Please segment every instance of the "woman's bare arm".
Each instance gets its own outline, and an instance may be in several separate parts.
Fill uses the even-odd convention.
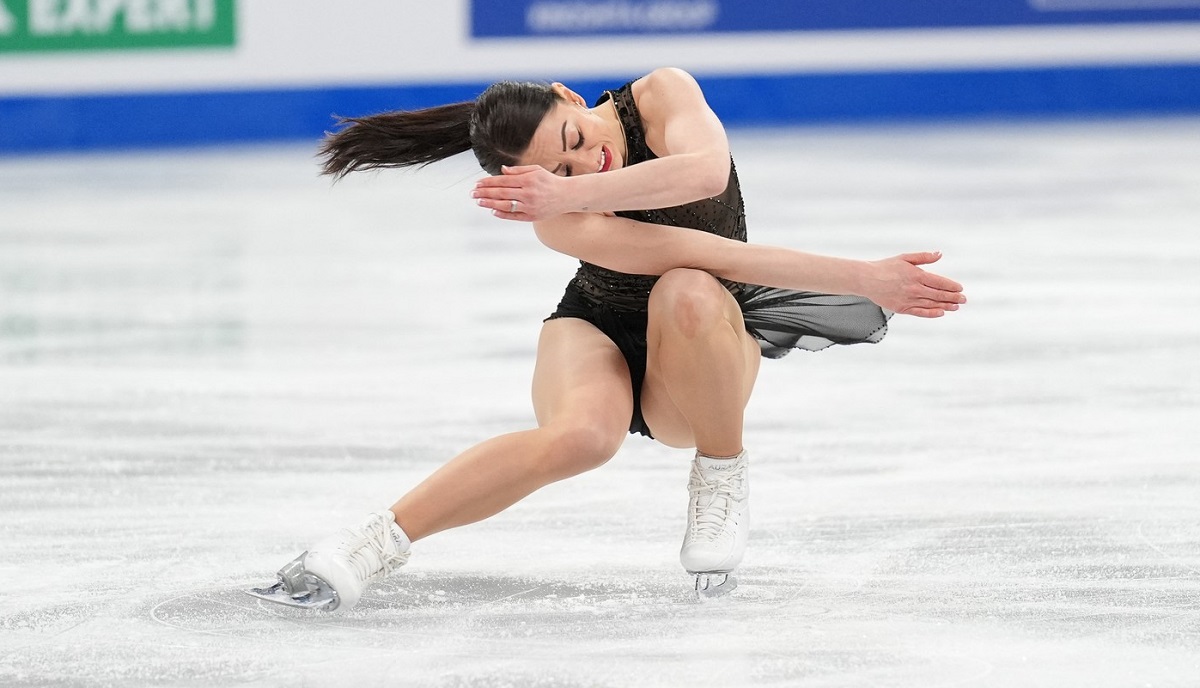
[[[787,248],[745,243],[694,230],[639,222],[620,217],[576,213],[533,223],[539,239],[551,249],[609,269],[632,274],[660,275],[674,268],[695,268],[729,280],[797,290],[862,296],[894,312],[936,318],[966,302],[959,283],[916,267],[938,261],[939,253],[913,253],[877,261],[864,261],[816,255]]]
[[[535,164],[506,168],[504,174],[479,180],[477,191],[500,218],[532,221],[570,212],[603,212],[660,208],[685,204],[723,193],[729,181],[730,155],[728,140],[722,124],[707,103],[699,86],[690,74],[678,69],[663,67],[638,80],[633,87],[648,138],[656,140],[660,157],[600,174],[582,174],[570,177],[557,176]],[[504,204],[511,200],[519,201],[520,213],[508,213]]]

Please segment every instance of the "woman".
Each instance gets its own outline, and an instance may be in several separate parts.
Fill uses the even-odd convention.
[[[543,244],[580,259],[582,265],[540,333],[532,393],[538,427],[490,439],[461,453],[385,511],[327,538],[284,568],[276,585],[251,593],[284,604],[331,609],[354,607],[366,586],[407,561],[411,544],[436,532],[489,518],[545,485],[600,466],[615,454],[628,431],[643,434],[672,447],[696,449],[689,482],[690,501],[681,561],[702,594],[725,592],[735,584],[730,575],[743,556],[748,530],[747,455],[742,444],[743,415],[763,357],[779,357],[794,348],[818,349],[837,343],[876,342],[883,336],[889,311],[936,318],[966,302],[959,284],[916,267],[939,260],[938,253],[918,253],[872,262],[817,256],[783,248],[747,244],[741,192],[724,130],[691,75],[676,69],[661,69],[602,96],[592,109],[566,86],[503,82],[490,87],[474,102],[352,119],[324,142],[325,172],[336,178],[361,169],[423,165],[471,149],[488,174],[471,193],[478,203],[503,219],[530,221]]]

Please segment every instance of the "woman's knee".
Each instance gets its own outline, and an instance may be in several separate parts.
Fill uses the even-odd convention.
[[[552,448],[545,467],[558,478],[566,477],[597,468],[605,463],[616,454],[623,442],[625,432],[615,427],[608,427],[602,423],[574,422],[542,428],[547,434]]]
[[[689,337],[694,336],[726,320],[726,309],[728,293],[717,279],[705,271],[686,268],[677,268],[664,273],[651,291],[649,304],[650,320],[657,325],[672,328]]]

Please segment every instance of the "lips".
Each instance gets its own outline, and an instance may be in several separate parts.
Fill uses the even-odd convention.
[[[611,168],[612,162],[612,155],[610,149],[606,146],[602,146],[601,150],[602,154],[601,163],[598,172],[606,172]]]

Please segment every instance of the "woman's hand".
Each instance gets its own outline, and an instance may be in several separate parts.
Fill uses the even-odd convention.
[[[567,198],[569,183],[566,177],[556,176],[539,165],[503,167],[501,175],[487,177],[478,181],[472,195],[481,207],[491,209],[494,215],[503,219],[531,222],[546,219],[581,208],[571,208]]]
[[[966,298],[959,283],[944,277],[923,270],[916,266],[934,263],[942,257],[939,251],[906,254],[868,263],[871,267],[862,286],[861,294],[878,305],[898,313],[930,318],[941,317],[945,312],[958,310],[960,304],[966,303]]]

